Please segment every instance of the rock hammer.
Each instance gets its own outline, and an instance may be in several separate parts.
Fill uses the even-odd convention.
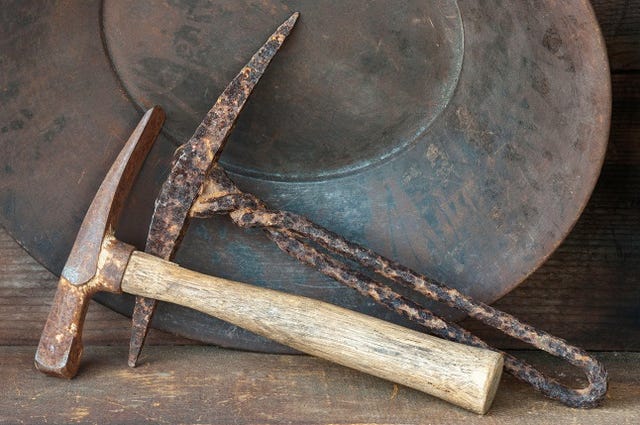
[[[175,303],[204,312],[303,352],[428,393],[475,412],[484,414],[491,404],[501,376],[503,357],[500,353],[447,341],[320,301],[190,271],[161,257],[169,258],[175,250],[191,205],[160,205],[179,216],[165,215],[165,222],[155,226],[171,232],[169,245],[158,236],[153,243],[168,246],[166,255],[144,253],[115,238],[115,229],[125,200],[145,157],[160,131],[164,120],[164,113],[156,106],[146,112],[107,174],[88,209],[60,278],[55,298],[36,353],[35,364],[40,371],[51,375],[70,378],[77,374],[82,353],[82,329],[90,298],[98,291],[129,294]],[[248,95],[295,22],[295,14],[278,29],[225,90],[194,135],[194,143],[185,145],[176,156],[174,167],[186,156],[190,160],[183,173],[173,173],[165,184],[168,192],[189,192],[194,200]],[[198,143],[214,148],[195,156],[189,154],[189,149]],[[193,169],[197,170],[199,185],[185,179]],[[169,204],[179,198],[167,197]]]
[[[320,301],[228,280],[191,271],[147,253],[136,251],[134,247],[116,239],[114,232],[124,200],[137,172],[162,125],[164,114],[158,107],[146,113],[111,168],[96,194],[82,224],[68,260],[62,272],[52,308],[37,349],[35,364],[41,372],[70,379],[77,373],[82,353],[82,329],[90,298],[98,291],[123,292],[175,303],[207,313],[306,353],[426,392],[478,413],[484,413],[489,407],[500,379],[502,368],[502,354],[447,341]]]

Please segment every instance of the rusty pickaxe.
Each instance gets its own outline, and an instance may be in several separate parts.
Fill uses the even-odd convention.
[[[237,118],[250,94],[297,21],[299,14],[294,12],[271,36],[228,85],[217,100],[189,141],[179,147],[175,152],[171,172],[163,184],[156,200],[147,238],[145,251],[164,259],[169,260],[173,257],[188,225],[189,212],[193,203],[201,192],[205,179],[214,166],[235,123]],[[154,298],[137,297],[132,317],[132,330],[128,362],[131,367],[135,367],[147,334],[150,322],[158,302]]]
[[[295,13],[269,39],[224,91],[191,140],[178,151],[173,170],[158,198],[145,253],[115,238],[114,231],[128,191],[164,121],[164,114],[158,107],[147,111],[110,169],[89,208],[61,275],[53,305],[36,353],[36,368],[48,374],[70,378],[78,372],[82,350],[82,329],[89,301],[97,291],[122,292],[180,304],[207,313],[301,351],[432,394],[478,413],[484,413],[490,405],[501,375],[503,358],[500,353],[446,341],[319,301],[205,275],[185,269],[166,260],[171,257],[184,230],[184,223],[198,192],[212,193],[202,186],[242,106],[265,68],[288,34],[297,17]]]

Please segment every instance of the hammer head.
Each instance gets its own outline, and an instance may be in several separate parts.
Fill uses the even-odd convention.
[[[36,353],[35,364],[40,371],[52,375],[69,378],[73,377],[78,370],[82,349],[81,335],[89,300],[98,291],[120,292],[120,280],[133,247],[114,240],[114,229],[127,196],[147,154],[161,130],[165,115],[161,108],[155,107],[146,112],[113,164],[97,192],[85,216],[70,254],[61,275],[56,295]]]

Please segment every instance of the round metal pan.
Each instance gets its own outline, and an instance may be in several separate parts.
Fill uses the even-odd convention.
[[[605,152],[610,116],[610,82],[605,47],[588,1],[473,2],[437,1],[155,1],[147,0],[39,2],[12,1],[0,13],[0,222],[39,261],[56,274],[61,270],[85,211],[105,173],[144,109],[158,103],[167,111],[168,120],[138,179],[118,232],[120,239],[143,246],[154,200],[176,146],[187,139],[223,88],[278,24],[296,9],[302,13],[296,28],[258,86],[227,145],[221,161],[241,188],[265,199],[271,206],[303,214],[324,226],[488,303],[514,288],[549,256],[574,225],[596,182]],[[175,261],[203,272],[317,298],[401,323],[400,318],[279,252],[261,233],[237,229],[224,217],[192,223]],[[178,334],[227,347],[278,352],[286,349],[202,314],[166,304],[159,309],[153,325]],[[129,315],[132,297],[100,295],[101,303]],[[457,320],[460,316],[439,307],[439,312]]]

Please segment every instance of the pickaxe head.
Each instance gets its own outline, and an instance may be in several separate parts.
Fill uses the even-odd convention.
[[[89,301],[95,292],[104,291],[119,293],[121,278],[133,247],[116,240],[114,236],[114,230],[125,200],[149,150],[160,132],[165,116],[161,108],[155,107],[146,112],[116,159],[97,192],[85,216],[70,254],[61,275],[56,295],[36,353],[35,364],[40,371],[53,375],[70,378],[76,374],[82,352],[82,331]],[[102,248],[107,245],[112,245],[108,251]]]
[[[176,151],[172,168],[157,197],[144,251],[169,261],[175,252],[186,229],[190,209],[196,200],[208,175],[216,162],[234,125],[248,98],[273,58],[283,44],[298,19],[299,13],[295,12],[280,25],[227,86],[208,113],[191,138]],[[157,301],[142,297],[137,297],[132,317],[132,334],[130,342],[129,365],[135,366],[144,342]]]

